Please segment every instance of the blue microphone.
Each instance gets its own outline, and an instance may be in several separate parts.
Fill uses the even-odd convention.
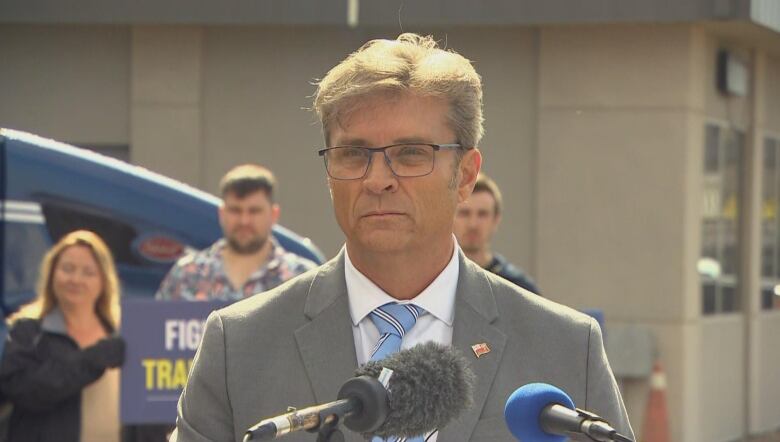
[[[570,437],[578,435],[585,435],[591,440],[599,442],[633,442],[632,440],[618,433],[602,418],[587,411],[575,408],[573,401],[566,393],[554,386],[543,383],[532,383],[521,387],[511,394],[507,401],[504,412],[506,423],[513,436],[522,442],[564,442]]]

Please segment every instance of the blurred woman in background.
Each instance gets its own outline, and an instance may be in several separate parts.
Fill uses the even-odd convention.
[[[120,437],[118,368],[124,360],[124,341],[115,335],[119,324],[119,284],[111,252],[102,239],[92,232],[81,230],[67,234],[48,251],[41,263],[36,300],[24,307],[13,317],[0,368],[0,392],[14,405],[9,425],[8,441],[116,442]]]

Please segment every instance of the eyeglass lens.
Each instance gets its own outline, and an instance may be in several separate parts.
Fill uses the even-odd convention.
[[[390,167],[395,175],[402,177],[411,177],[427,175],[433,170],[435,150],[433,146],[422,144],[401,144],[387,147],[384,151]],[[342,179],[354,179],[363,177],[367,171],[373,152],[362,147],[336,147],[328,151],[326,155],[326,161],[328,172],[333,178]]]

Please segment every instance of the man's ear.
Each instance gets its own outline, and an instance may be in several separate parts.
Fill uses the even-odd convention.
[[[273,225],[277,223],[280,216],[280,207],[277,203],[273,203],[271,209],[272,221]]]
[[[471,195],[479,173],[481,168],[482,158],[480,150],[477,148],[472,148],[474,149],[467,150],[460,162],[459,170],[460,174],[460,180],[458,184],[458,201],[459,203],[464,201]]]

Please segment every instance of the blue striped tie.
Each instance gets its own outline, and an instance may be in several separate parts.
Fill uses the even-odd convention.
[[[380,332],[380,336],[372,352],[370,360],[375,361],[383,359],[387,356],[400,350],[403,337],[415,324],[418,318],[425,313],[424,309],[411,304],[388,303],[373,310],[369,315],[372,321]],[[386,442],[421,442],[425,439],[421,436],[409,438],[399,438],[390,436]],[[386,440],[375,436],[370,442],[383,442]]]

